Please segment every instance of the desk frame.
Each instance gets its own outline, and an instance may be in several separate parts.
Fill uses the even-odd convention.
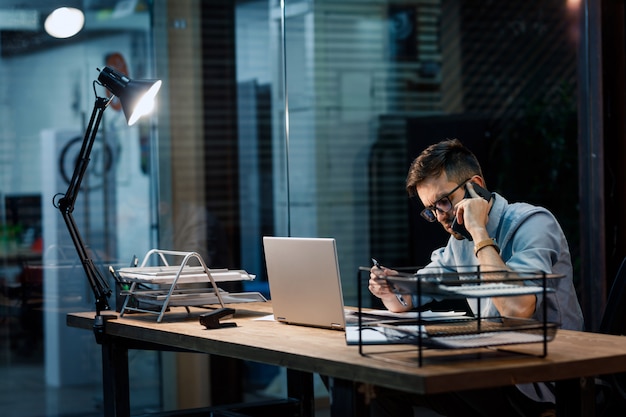
[[[288,397],[297,400],[301,417],[314,416],[313,377],[315,372],[329,377],[332,416],[362,416],[367,407],[357,388],[363,383],[425,395],[466,389],[485,388],[531,382],[554,380],[557,386],[557,412],[559,416],[577,415],[594,416],[594,377],[601,374],[626,372],[626,337],[560,330],[549,348],[547,357],[541,358],[531,355],[542,350],[542,346],[524,345],[514,349],[519,353],[508,355],[497,353],[493,350],[479,349],[459,351],[456,358],[451,352],[425,351],[423,367],[390,363],[376,358],[360,356],[357,346],[346,346],[343,332],[294,326],[268,321],[253,320],[271,312],[271,303],[249,303],[236,306],[236,328],[208,330],[199,325],[197,317],[169,312],[167,321],[155,324],[153,318],[125,317],[107,321],[102,347],[103,381],[105,416],[129,417],[128,349],[199,352],[286,367],[288,377]],[[67,316],[68,326],[90,329],[93,324],[93,313],[72,313]]]

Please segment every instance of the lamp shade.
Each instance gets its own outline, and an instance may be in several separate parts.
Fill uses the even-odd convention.
[[[134,124],[139,118],[151,112],[154,106],[155,97],[161,86],[161,80],[132,80],[125,75],[109,67],[103,67],[97,80],[114,95],[118,97],[123,111],[129,126]]]

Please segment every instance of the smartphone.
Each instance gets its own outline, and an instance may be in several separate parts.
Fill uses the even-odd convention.
[[[458,223],[455,217],[452,226],[452,230],[458,233],[463,236],[470,241],[473,240],[470,234],[467,230],[464,225]],[[476,184],[476,183],[472,182],[472,184],[476,193],[487,201],[491,201],[492,193]],[[464,198],[472,198],[466,186],[465,187],[465,194]]]

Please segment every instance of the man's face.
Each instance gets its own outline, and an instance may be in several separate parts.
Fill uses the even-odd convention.
[[[464,198],[465,190],[464,183],[460,184],[449,180],[445,172],[437,177],[432,177],[423,181],[416,187],[416,191],[423,205],[428,209],[436,216],[436,220],[443,226],[446,231],[460,241],[465,238],[452,230],[452,224],[456,214],[455,205]]]

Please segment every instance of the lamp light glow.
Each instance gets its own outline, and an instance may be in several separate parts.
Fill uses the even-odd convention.
[[[153,110],[155,102],[155,98],[162,84],[161,80],[132,80],[125,75],[109,67],[105,67],[99,74],[98,81],[114,95],[118,97],[129,126],[132,126],[141,117],[148,114]]]
[[[62,7],[53,11],[46,19],[44,23],[44,28],[49,35],[58,38],[68,38],[73,36],[82,30],[85,20],[84,14],[80,9],[69,7]]]

